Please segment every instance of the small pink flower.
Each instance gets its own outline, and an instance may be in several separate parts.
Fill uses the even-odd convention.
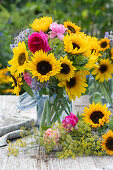
[[[59,136],[59,132],[60,131],[56,130],[50,128],[48,129],[44,132],[44,133],[43,137],[49,142],[51,142],[51,139],[56,139],[54,140],[58,143],[60,135]]]
[[[71,131],[71,128],[74,127],[75,129],[75,125],[78,123],[78,119],[71,111],[70,116],[66,116],[64,120],[62,122],[63,127],[64,127],[70,131]]]
[[[32,80],[32,78],[29,73],[25,72],[24,74],[23,72],[24,79],[26,83],[30,86],[31,86]]]
[[[32,33],[28,38],[28,46],[30,51],[34,53],[37,51],[41,50],[41,49],[46,52],[50,51],[52,49],[49,47],[48,40],[49,35],[44,33],[45,32],[40,31],[39,33],[37,32]]]
[[[61,40],[63,40],[64,36],[63,34],[65,33],[66,29],[64,26],[65,25],[59,24],[58,24],[55,22],[53,22],[50,26],[50,30],[53,30],[51,31],[50,32],[50,38],[54,38],[56,36]]]

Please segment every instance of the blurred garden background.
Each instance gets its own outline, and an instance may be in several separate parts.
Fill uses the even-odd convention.
[[[42,16],[50,16],[55,20],[62,23],[64,21],[69,21],[69,20],[75,23],[83,29],[81,30],[90,35],[98,37],[99,39],[103,37],[106,31],[113,31],[113,0],[0,0],[0,94],[11,94],[11,85],[9,82],[9,77],[7,68],[8,64],[8,60],[11,59],[13,54],[11,49],[10,48],[10,44],[12,44],[15,36],[17,36],[19,32],[27,28],[30,28],[29,24],[31,24],[35,18],[38,18]]]

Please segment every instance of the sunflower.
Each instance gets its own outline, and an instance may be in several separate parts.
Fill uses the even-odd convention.
[[[110,47],[110,43],[109,45],[110,40],[107,38],[103,38],[105,39],[101,39],[99,42],[100,47],[100,51],[104,51],[103,52]]]
[[[16,72],[17,74],[18,75],[22,73],[23,73],[27,66],[28,56],[28,51],[26,50],[26,46],[24,42],[20,43],[22,42],[19,42],[17,47],[13,48],[13,54],[14,52],[13,58],[14,59],[12,59],[8,62],[11,66],[9,69],[11,72],[12,73]]]
[[[81,29],[81,28],[74,23],[73,23],[69,21],[65,22],[64,23],[65,28],[67,28],[67,32],[70,33],[74,33],[74,34],[79,32]]]
[[[32,74],[34,78],[35,77],[37,76],[41,83],[42,82],[49,80],[50,76],[53,76],[59,73],[61,68],[61,66],[59,65],[61,65],[59,60],[56,60],[53,53],[48,54],[44,52],[42,51],[44,50],[40,50],[36,52],[31,59],[33,60],[29,62],[28,65],[28,71],[29,69]]]
[[[81,54],[85,52],[86,50],[87,52],[86,46],[87,48],[86,41],[87,40],[83,39],[83,37],[81,35],[77,34],[71,34],[73,35],[68,35],[64,36],[64,40],[63,38],[64,44],[64,48],[67,53],[76,54]]]
[[[98,60],[98,56],[97,56],[93,54],[91,54],[86,65],[85,64],[84,68],[91,69],[95,67]]]
[[[13,93],[17,95],[19,95],[19,93],[21,89],[20,87],[23,83],[22,82],[22,78],[21,78],[14,74],[12,74],[10,79],[8,80],[13,83],[12,85],[14,88]]]
[[[73,76],[75,72],[73,72],[77,69],[73,66],[72,67],[72,63],[67,57],[66,55],[63,59],[63,57],[60,58],[61,63],[61,67],[62,67],[59,74],[56,75],[56,78],[60,80],[58,81],[63,80],[68,80],[69,81],[72,76],[73,78]]]
[[[113,131],[111,130],[110,129],[107,133],[107,134],[102,135],[103,139],[102,144],[102,150],[106,150],[107,154],[112,155],[113,155]]]
[[[75,100],[76,96],[79,97],[81,96],[81,93],[85,93],[86,89],[84,88],[88,86],[87,85],[85,82],[86,82],[86,72],[82,71],[77,71],[79,72],[76,72],[74,76],[72,78],[71,77],[69,81],[67,80],[62,81],[57,85],[60,87],[66,86],[65,87],[66,92],[68,95],[70,100],[73,100],[71,99]]]
[[[109,78],[112,78],[112,75],[111,75],[113,72],[113,64],[110,63],[112,62],[108,59],[100,59],[100,63],[95,66],[93,71],[92,74],[92,75],[96,75],[95,79],[97,79],[95,80],[99,79],[99,82],[103,82],[104,80],[104,78],[107,82]]]
[[[30,26],[34,29],[34,30],[39,32],[40,31],[46,32],[49,28],[52,23],[52,17],[48,17],[46,16],[47,17],[42,17],[39,19],[36,18]]]
[[[102,106],[102,104],[98,103],[99,104],[95,104],[93,101],[93,104],[90,104],[88,109],[88,107],[85,107],[84,113],[82,115],[85,122],[90,124],[92,127],[97,128],[95,127],[100,127],[101,125],[103,126],[104,124],[109,122],[109,116],[111,113],[106,106],[106,104]]]
[[[87,51],[83,54],[87,57],[90,57],[91,53],[92,54],[96,56],[99,56],[100,54],[99,55],[100,49],[100,47],[98,43],[97,39],[95,39],[92,37],[93,38],[88,39],[90,38],[87,38],[88,42],[89,45]]]
[[[110,52],[111,54],[111,58],[113,61],[113,46]]]

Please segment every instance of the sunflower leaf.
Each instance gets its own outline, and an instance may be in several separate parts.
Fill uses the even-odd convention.
[[[23,85],[24,90],[32,97],[33,97],[33,93],[31,87],[27,85],[28,84],[24,82]]]

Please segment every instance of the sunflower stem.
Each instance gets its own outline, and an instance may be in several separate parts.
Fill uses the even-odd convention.
[[[100,83],[101,89],[101,91],[103,95],[111,106],[112,104],[112,99],[110,95],[109,93],[108,95],[108,90],[105,85],[104,83]]]
[[[41,118],[40,127],[40,129],[42,125],[43,126],[45,122],[45,120],[47,109],[48,100],[46,100],[46,102],[44,104],[44,108],[43,109]]]
[[[47,125],[48,127],[51,126],[50,121],[51,121],[50,108],[49,104],[49,100],[47,98],[47,111],[46,115],[47,121]]]

